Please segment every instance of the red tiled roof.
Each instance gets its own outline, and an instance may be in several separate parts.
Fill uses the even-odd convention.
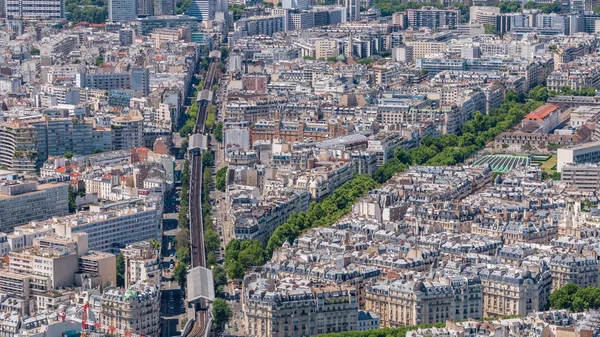
[[[541,106],[524,117],[527,120],[541,121],[543,120],[553,112],[560,108],[556,105],[552,104],[546,104],[542,106]]]

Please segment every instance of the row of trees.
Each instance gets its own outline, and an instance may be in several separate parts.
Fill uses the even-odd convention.
[[[179,133],[181,137],[188,137],[192,132],[194,128],[199,109],[196,102],[196,98],[198,91],[202,91],[203,84],[202,80],[194,89],[191,95],[193,98],[192,104],[187,110],[188,119],[185,122],[183,126],[179,129]]]
[[[545,86],[539,85],[529,91],[528,96],[529,99],[533,100],[546,102],[549,98],[560,95],[585,96],[596,96],[596,89],[592,88],[583,88],[576,90],[571,89],[570,87],[566,86],[561,87],[558,92],[548,90]],[[523,99],[519,97],[519,101],[523,101]]]
[[[526,3],[525,2],[524,8],[527,9],[540,9],[543,13],[547,14],[552,13],[558,13],[562,10],[562,6],[561,2],[553,2],[549,3],[539,4],[533,0],[531,0]]]
[[[445,327],[445,323],[437,323],[439,324],[427,325],[420,325],[408,327],[396,328],[386,328],[363,331],[357,331],[345,332],[333,333],[318,335],[318,337],[405,337],[408,331],[427,328],[436,327],[440,328]]]
[[[444,6],[440,3],[431,3],[409,2],[403,3],[399,1],[391,0],[375,0],[373,5],[381,9],[382,16],[388,16],[393,14],[397,12],[401,12],[410,9],[419,9],[425,6],[430,6],[435,7],[440,9]]]
[[[74,22],[80,22],[84,21],[96,24],[104,23],[107,20],[108,14],[107,4],[105,0],[67,0],[65,3],[65,11],[70,14],[70,20]]]
[[[377,183],[369,175],[358,175],[342,185],[320,203],[312,202],[307,211],[293,214],[289,217],[286,223],[276,229],[270,238],[266,247],[269,258],[273,251],[281,247],[287,241],[291,243],[305,230],[316,227],[327,227],[332,225],[344,215],[350,211],[354,203],[361,197],[369,191],[376,187]]]
[[[550,306],[555,309],[568,309],[574,312],[581,312],[590,309],[600,309],[600,287],[593,287],[581,288],[574,284],[568,284],[554,292],[549,296]]]
[[[226,179],[228,168],[227,166],[224,166],[216,172],[216,186],[217,190],[224,192],[226,188]]]
[[[507,94],[507,99],[503,104],[486,115],[476,111],[473,119],[463,124],[460,136],[450,134],[444,135],[438,138],[426,137],[422,140],[420,146],[407,150],[400,148],[395,151],[395,156],[375,171],[374,178],[376,182],[383,183],[399,172],[403,171],[410,165],[430,165],[437,166],[454,165],[464,161],[490,141],[519,122],[526,114],[544,103],[540,101],[530,100],[524,103],[519,102],[515,92]]]
[[[271,257],[272,253],[287,241],[291,243],[305,230],[315,227],[323,227],[330,226],[351,210],[353,203],[370,190],[376,187],[377,183],[368,175],[358,175],[335,190],[333,194],[326,198],[321,202],[312,202],[307,211],[292,214],[285,224],[278,227],[271,236],[266,248],[257,240],[247,240],[241,241],[233,240],[228,244],[225,254],[225,264],[227,272],[230,278],[237,279],[242,278],[246,270],[263,264]]]

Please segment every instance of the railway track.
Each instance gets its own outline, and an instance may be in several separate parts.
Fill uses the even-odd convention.
[[[189,204],[191,255],[192,268],[199,267],[206,267],[206,261],[204,239],[203,234],[202,199],[202,181],[203,175],[202,158],[201,154],[196,154],[191,158],[192,165],[190,181],[190,197]],[[203,337],[207,334],[210,321],[207,305],[201,304],[196,305],[196,314],[194,326],[188,336],[197,337]],[[198,113],[194,130],[194,134],[205,134],[205,126],[207,115],[207,109],[210,102],[206,100],[203,100],[198,103]],[[209,90],[213,86],[217,65],[216,60],[211,60],[202,90]]]

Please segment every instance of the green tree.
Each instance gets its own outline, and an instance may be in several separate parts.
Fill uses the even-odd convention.
[[[116,280],[117,284],[115,284],[119,287],[124,287],[125,285],[125,280],[124,276],[125,270],[124,256],[121,252],[116,258]]]
[[[223,124],[222,122],[218,122],[213,132],[213,136],[214,135],[217,142],[222,143],[223,141]]]
[[[76,201],[77,192],[72,185],[69,185],[68,190],[68,203],[69,213],[74,213],[76,212],[78,208],[75,199]]]
[[[187,279],[187,264],[180,262],[175,268],[173,275],[174,278],[182,288],[185,287]]]
[[[226,188],[226,179],[228,168],[227,166],[220,168],[216,173],[216,188],[220,191],[224,192]]]
[[[233,313],[229,305],[225,300],[220,298],[216,298],[212,305],[212,311],[213,321],[217,330],[221,330],[224,328],[225,324],[229,322],[229,321],[233,315]]]
[[[236,21],[240,19],[243,11],[246,7],[245,5],[237,4],[232,4],[229,8],[232,12],[234,21]]]
[[[227,58],[228,58],[230,50],[229,49],[227,46],[221,46],[220,49],[221,55],[221,59],[223,60]]]
[[[222,286],[227,284],[227,275],[226,271],[223,267],[219,266],[214,266],[213,271],[213,277],[215,288]]]
[[[538,85],[530,90],[528,94],[528,98],[535,101],[545,102],[547,101],[549,97],[549,93],[546,87],[541,85]]]
[[[464,3],[456,3],[452,5],[454,6],[453,7],[460,10],[461,12],[461,22],[469,22],[470,18],[470,13],[469,6]]]
[[[512,13],[519,12],[521,9],[521,3],[516,1],[502,1],[498,3],[498,7],[500,8],[501,13]]]
[[[76,154],[72,152],[67,152],[63,154],[63,157],[67,159],[72,159],[72,157]]]
[[[240,262],[233,260],[225,264],[226,270],[227,270],[227,274],[230,279],[242,279],[244,276],[245,271],[243,266]]]
[[[204,235],[205,248],[207,252],[212,252],[217,251],[220,247],[220,237],[218,233],[213,227],[214,226],[207,226]]]
[[[95,149],[94,151],[93,149],[93,154],[99,154],[105,152],[101,149]]]
[[[496,34],[497,32],[496,26],[492,25],[486,25],[484,26],[485,34]]]
[[[211,130],[215,127],[216,123],[216,117],[215,113],[208,112],[207,117],[205,122],[205,126],[210,130]]]
[[[96,66],[100,67],[104,64],[104,60],[102,55],[99,55],[96,60]]]
[[[40,55],[40,49],[34,47],[30,50],[30,54],[33,55]]]
[[[574,284],[568,284],[563,287],[559,289],[552,292],[549,298],[550,306],[555,309],[572,309],[573,299],[574,295],[582,288]]]
[[[204,168],[210,167],[214,166],[214,160],[213,155],[211,151],[207,151],[202,154],[202,163]]]

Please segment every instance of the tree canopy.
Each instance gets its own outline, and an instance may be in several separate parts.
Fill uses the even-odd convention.
[[[224,192],[226,188],[226,177],[228,169],[228,167],[226,166],[219,169],[216,173],[216,188],[220,191]]]
[[[391,0],[375,0],[373,5],[381,9],[382,16],[388,16],[393,14],[397,12],[401,12],[410,9],[419,9],[425,6],[430,6],[435,7],[440,9],[444,6],[440,3],[431,3],[409,2],[403,3],[399,1]]]
[[[223,329],[225,324],[230,320],[233,315],[233,312],[229,305],[225,300],[220,298],[216,298],[212,305],[212,309],[213,321],[217,329],[219,330]]]
[[[574,312],[581,312],[590,309],[600,309],[600,287],[593,287],[581,288],[574,284],[568,284],[554,292],[549,296],[550,306],[555,309],[568,309]]]

